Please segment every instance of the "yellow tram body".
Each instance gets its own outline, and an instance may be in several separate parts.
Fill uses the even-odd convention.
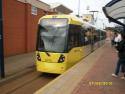
[[[53,37],[53,36],[49,35],[49,33],[45,33],[46,36],[43,36],[43,37],[45,37],[45,38],[43,38],[44,46],[46,46],[46,47],[48,46],[48,48],[46,48],[48,51],[47,51],[44,49],[44,51],[42,50],[42,47],[41,50],[38,50],[38,49],[36,50],[36,69],[37,69],[37,71],[39,71],[39,72],[45,72],[45,73],[55,73],[55,74],[61,74],[64,73],[66,70],[73,66],[74,64],[76,64],[77,62],[80,61],[81,59],[87,55],[92,52],[92,47],[91,44],[87,44],[87,45],[79,45],[78,47],[76,43],[76,46],[73,46],[73,47],[69,47],[70,45],[68,44],[75,45],[75,43],[72,43],[72,41],[71,40],[72,38],[71,39],[69,38],[70,36],[69,35],[71,35],[69,34],[70,31],[69,31],[66,29],[67,30],[67,33],[68,35],[65,35],[69,37],[65,37],[64,39],[67,39],[66,41],[66,43],[63,44],[69,45],[69,46],[66,46],[66,49],[70,49],[70,50],[66,50],[66,51],[59,52],[59,50],[56,53],[55,50],[53,50],[54,49],[58,46],[59,43],[59,48],[58,49],[61,49],[61,47],[64,45],[60,44],[61,42],[59,42],[62,39],[63,40],[63,38],[61,38],[60,39],[58,38],[56,39],[57,44],[55,44],[56,46],[55,46],[54,47],[50,45],[51,43],[50,41],[52,41],[53,40],[53,38],[50,38],[50,37]],[[57,25],[63,22],[62,21],[61,22],[59,21],[59,22],[53,22],[51,21],[49,22],[49,20],[48,19],[66,19],[67,20],[67,25],[68,25],[68,27],[67,28],[69,28],[69,25],[71,24],[74,25],[72,27],[74,26],[75,27],[76,26],[82,27],[82,25],[84,25],[83,22],[78,19],[77,18],[69,15],[46,15],[46,16],[44,16],[44,17],[40,18],[39,23],[38,24],[49,24],[49,25],[53,25],[54,24],[56,26],[55,24],[57,24]],[[41,37],[37,39],[37,48],[40,48],[38,46],[40,44],[38,40],[42,40],[42,37]],[[41,29],[41,32],[42,32],[42,30],[44,31],[46,29],[41,27],[42,29]],[[63,32],[63,28],[61,28],[59,32]],[[44,35],[44,33],[38,33],[38,36],[41,34],[41,36],[42,36],[42,34]],[[45,22],[42,23],[42,21],[44,21],[43,19],[47,19],[47,21],[45,20]],[[49,51],[49,49],[52,49],[52,51]],[[57,29],[57,33],[58,33],[58,29],[56,28]],[[49,32],[46,30],[45,32]],[[67,41],[71,41],[71,42],[67,42]],[[46,43],[45,42],[48,42],[48,44]],[[73,31],[75,28],[73,28]],[[38,31],[40,31],[39,28]],[[53,31],[53,32],[56,32],[56,31]],[[46,26],[46,25],[43,25]],[[47,37],[50,36],[50,37]],[[76,31],[77,32],[77,30]],[[80,32],[78,31],[78,32]],[[48,34],[48,36],[47,35]],[[52,23],[51,22],[52,22]],[[53,29],[52,29],[53,30]],[[71,29],[72,30],[72,29]],[[62,30],[62,31],[61,31]],[[50,32],[51,32],[51,31]],[[55,33],[56,34],[56,33]],[[63,34],[62,34],[63,35]],[[58,37],[58,36],[57,36]],[[48,39],[47,39],[48,38]],[[50,39],[49,38],[50,38]],[[69,40],[68,39],[69,39]],[[53,45],[54,45],[54,44]],[[61,46],[60,46],[61,45]],[[65,47],[64,48],[65,48]],[[69,48],[68,47],[69,47]],[[53,48],[53,49],[52,49]]]

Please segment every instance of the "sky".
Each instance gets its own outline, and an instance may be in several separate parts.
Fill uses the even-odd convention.
[[[40,0],[48,4],[55,3],[60,3],[64,5],[70,9],[74,11],[73,12],[72,14],[77,15],[78,13],[78,2],[80,1],[80,9],[79,13],[82,17],[83,14],[90,13],[89,11],[92,11],[95,10],[100,12],[96,13],[95,12],[95,17],[97,17],[97,21],[96,25],[101,28],[103,27],[103,22],[105,25],[106,26],[112,26],[115,24],[111,23],[109,24],[107,19],[104,14],[102,10],[102,7],[106,5],[107,3],[111,1],[111,0]],[[89,10],[87,10],[87,7],[89,7]]]

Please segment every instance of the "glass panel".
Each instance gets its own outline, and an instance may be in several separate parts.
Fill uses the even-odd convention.
[[[33,15],[37,15],[37,8],[34,6],[31,7],[31,12]]]
[[[40,24],[43,26],[47,26],[45,25],[49,26],[47,25],[52,26],[66,26],[68,22],[67,23],[67,19],[61,19],[57,18],[47,19],[48,18],[41,20]]]
[[[66,50],[66,46],[67,42],[66,43],[67,39],[67,34],[68,28],[67,19],[43,19],[40,24],[41,28],[40,27],[40,31],[39,35],[40,33],[40,37],[41,43],[42,41],[44,45],[40,46],[38,46],[38,50],[41,50],[42,48],[42,51],[58,52],[64,52]]]
[[[81,36],[81,30],[82,30],[81,26],[75,25],[71,25],[70,23],[69,28],[69,35],[68,33],[69,37],[68,35],[69,41],[68,46],[68,50],[70,50],[74,47],[80,47],[82,45],[81,40],[83,42],[81,38],[82,34]]]

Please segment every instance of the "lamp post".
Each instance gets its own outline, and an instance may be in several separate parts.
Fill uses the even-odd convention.
[[[77,15],[79,18],[80,14],[80,0],[78,0],[78,13]]]
[[[3,48],[3,24],[2,11],[2,0],[0,0],[0,78],[4,78],[5,77],[4,66],[4,61]]]

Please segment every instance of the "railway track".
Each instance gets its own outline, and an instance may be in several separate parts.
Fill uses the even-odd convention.
[[[39,89],[44,86],[51,81],[57,77],[59,75],[49,74],[42,73],[36,72],[33,68],[33,71],[29,72],[31,73],[28,73],[16,78],[1,84],[0,87],[0,94],[32,94]]]

